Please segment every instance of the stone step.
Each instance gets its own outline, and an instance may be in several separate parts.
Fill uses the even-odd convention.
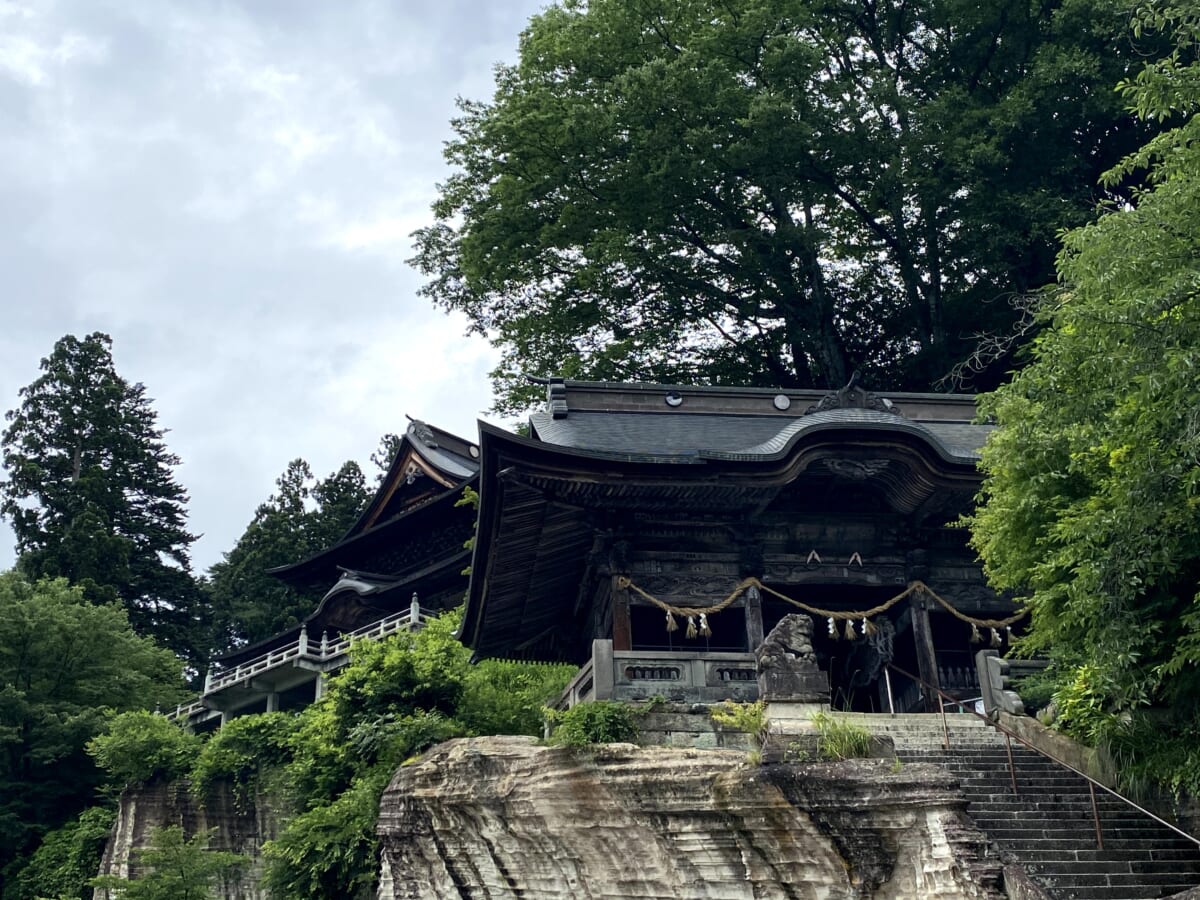
[[[1039,801],[1022,804],[984,801],[971,799],[968,808],[972,816],[986,818],[999,822],[1007,820],[1020,821],[1024,819],[1038,821],[1040,828],[1043,821],[1094,821],[1090,804],[1069,804],[1050,801]],[[1129,812],[1099,809],[1099,814],[1102,826],[1120,827],[1130,822],[1134,827],[1148,827],[1145,817],[1133,810]]]
[[[1091,849],[1063,850],[1027,850],[1023,855],[1026,861],[1032,863],[1060,860],[1064,862],[1083,861],[1100,862],[1122,860],[1132,863],[1136,869],[1149,863],[1168,862],[1182,863],[1187,866],[1200,864],[1194,852],[1183,847],[1172,849],[1160,847],[1155,841],[1151,846],[1141,849],[1117,849],[1106,846],[1105,850]]]
[[[883,723],[929,725],[941,728],[942,718],[939,713],[895,713],[897,714],[832,711],[825,714],[831,718],[863,724]],[[971,713],[958,713],[946,712],[946,723],[952,727],[973,727],[986,728],[990,727],[986,721]]]
[[[1195,886],[1194,877],[1186,874],[1165,873],[1161,875],[1149,874],[1099,874],[1095,875],[1077,874],[1056,875],[1043,873],[1032,876],[1047,886],[1055,897],[1066,898],[1118,897],[1127,900],[1167,897]]]
[[[1025,862],[1026,869],[1033,874],[1066,875],[1145,875],[1156,878],[1168,875],[1185,879],[1194,878],[1200,871],[1200,862],[1190,864],[1183,861],[1173,861],[1168,868],[1149,867],[1139,860],[1109,860],[1075,861],[1054,860],[1056,861]]]
[[[964,739],[956,746],[953,732],[949,751],[942,744],[944,736],[939,729],[917,734],[893,735],[898,756],[903,763],[939,765],[955,777],[966,800],[969,815],[1001,848],[1013,854],[1059,900],[1152,900],[1200,885],[1200,848],[1101,788],[1095,792],[1104,848],[1097,848],[1089,782],[1038,753],[1016,745],[1011,750],[1018,792],[1013,793],[1008,749],[1002,737],[992,732],[993,741]]]

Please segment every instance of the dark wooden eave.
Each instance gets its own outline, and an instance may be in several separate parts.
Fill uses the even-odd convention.
[[[324,632],[332,636],[358,629],[387,616],[408,609],[413,593],[422,597],[452,589],[462,590],[467,582],[462,570],[470,561],[470,550],[463,550],[400,578],[394,578],[346,573],[332,586],[315,611],[300,624],[263,640],[237,649],[216,658],[215,662],[229,668],[295,642],[302,628],[307,628],[310,639],[318,641]]]
[[[462,533],[458,545],[470,535],[473,511],[456,505],[463,497],[464,488],[476,484],[478,475],[448,489],[442,490],[425,503],[352,535],[336,544],[298,563],[269,570],[272,575],[299,589],[326,589],[337,580],[341,568],[380,572],[381,567],[373,563],[378,556],[411,540],[427,538],[431,532],[452,529]],[[394,569],[379,573],[391,576],[402,574],[403,569]]]
[[[661,454],[597,452],[519,437],[482,423],[479,525],[461,639],[480,656],[581,661],[590,639],[570,614],[594,539],[597,517],[614,512],[665,512],[740,520],[764,510],[782,491],[802,477],[845,478],[871,484],[894,512],[916,522],[931,516],[944,522],[969,506],[980,482],[974,459],[939,446],[936,435],[899,417],[860,415],[812,419],[760,453],[699,452]]]

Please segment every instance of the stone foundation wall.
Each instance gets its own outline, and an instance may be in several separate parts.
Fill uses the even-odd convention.
[[[708,705],[670,704],[660,704],[644,708],[638,715],[638,745],[701,749],[726,749],[748,751],[754,749],[754,743],[750,735],[718,725],[710,718]]]

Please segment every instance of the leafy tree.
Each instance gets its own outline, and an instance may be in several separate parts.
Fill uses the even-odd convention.
[[[231,786],[235,802],[242,809],[248,809],[262,784],[263,776],[293,758],[291,742],[298,725],[298,717],[289,713],[275,712],[239,717],[225,724],[203,746],[190,773],[192,791],[201,798],[211,796],[219,783]]]
[[[87,743],[86,750],[107,774],[112,786],[118,790],[147,783],[156,778],[177,778],[189,774],[200,753],[203,740],[163,715],[143,710],[133,710],[116,715],[106,725],[103,731]]]
[[[1032,630],[1024,646],[1057,659],[1061,685],[1058,697],[1068,727],[1095,741],[1119,726],[1117,714],[1164,702],[1174,709],[1174,730],[1191,733],[1179,746],[1195,746],[1200,732],[1200,411],[1196,401],[1200,353],[1200,110],[1200,14],[1192,5],[1165,3],[1144,10],[1136,26],[1140,35],[1156,28],[1173,34],[1177,50],[1121,86],[1139,115],[1174,125],[1106,175],[1110,183],[1148,169],[1150,185],[1125,206],[1113,207],[1094,224],[1066,233],[1058,264],[1062,286],[1041,311],[1043,330],[1032,349],[1032,362],[985,404],[1000,426],[985,448],[983,504],[973,518],[974,543],[995,586],[1017,592],[1033,609]],[[1166,747],[1166,730],[1160,722],[1152,742]],[[1162,760],[1160,774],[1177,783]]]
[[[109,807],[94,807],[86,810],[75,820],[71,821],[48,833],[24,866],[4,885],[3,900],[34,900],[38,898],[54,898],[58,900],[86,900],[91,900],[90,881],[98,870],[117,812]]]
[[[257,509],[253,520],[232,550],[210,570],[209,593],[218,623],[217,646],[224,648],[258,641],[294,625],[314,609],[320,594],[300,592],[267,573],[269,569],[300,561],[340,541],[370,497],[361,468],[351,460],[321,482],[316,480],[304,459],[293,460],[277,481],[277,491]]]
[[[144,386],[127,382],[116,373],[111,352],[112,338],[96,332],[81,340],[70,334],[57,341],[50,356],[41,361],[42,375],[21,391],[21,406],[7,414],[9,424],[0,441],[9,478],[0,482],[0,513],[11,521],[16,537],[20,569],[32,578],[62,577],[81,587],[90,599],[100,602],[118,599],[128,611],[131,622],[139,634],[152,635],[184,657],[198,663],[197,633],[202,599],[190,572],[189,547],[196,538],[185,529],[187,493],[173,476],[180,459],[168,451]]]
[[[498,68],[492,103],[464,101],[445,155],[456,168],[434,206],[436,223],[417,232],[415,264],[430,278],[423,292],[445,309],[460,310],[504,351],[496,377],[502,411],[518,409],[530,397],[521,372],[597,378],[840,386],[854,367],[894,387],[923,389],[973,349],[978,332],[1005,331],[1015,314],[1007,299],[1051,280],[1057,229],[1087,222],[1096,200],[1096,178],[1144,138],[1111,89],[1135,56],[1125,37],[1131,7],[1120,0],[983,4],[958,0],[866,5],[854,0],[647,0],[567,0],[534,17],[521,38],[519,63]]]
[[[0,574],[0,869],[29,852],[42,833],[71,819],[89,802],[101,776],[85,752],[85,744],[100,731],[112,710],[128,710],[156,704],[173,705],[183,696],[179,661],[168,651],[132,631],[125,611],[115,604],[95,604],[61,580],[32,583],[17,573]]]
[[[273,896],[301,900],[367,896],[376,877],[378,853],[375,831],[381,794],[398,765],[413,754],[447,738],[474,733],[541,733],[540,708],[563,688],[573,672],[571,667],[510,663],[470,666],[470,652],[453,637],[462,620],[460,610],[435,617],[416,635],[401,634],[382,642],[356,644],[353,663],[331,680],[324,696],[301,714],[284,780],[293,786],[296,812],[277,839],[264,846]],[[493,706],[506,687],[516,688],[517,694]]]
[[[146,869],[138,878],[128,879],[109,875],[92,879],[91,884],[97,888],[96,897],[119,898],[123,900],[206,900],[213,896],[213,888],[218,879],[228,877],[249,860],[236,853],[206,849],[212,832],[202,833],[186,838],[180,826],[169,826],[152,832],[149,848],[136,852],[137,863]]]

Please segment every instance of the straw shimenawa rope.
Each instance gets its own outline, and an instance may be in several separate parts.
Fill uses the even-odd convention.
[[[752,586],[813,615],[828,619],[845,621],[870,618],[883,613],[902,600],[915,592],[925,593],[958,619],[972,626],[993,629],[1006,628],[1027,615],[1029,610],[1023,609],[1004,619],[979,619],[961,612],[921,581],[915,579],[900,593],[875,607],[859,611],[829,610],[814,607],[786,595],[765,585],[756,577],[749,577],[740,582],[727,597],[715,604],[703,607],[676,606],[655,597],[637,585],[627,576],[617,576],[617,588],[630,590],[650,603],[671,615],[690,617],[711,615],[727,608]]]

